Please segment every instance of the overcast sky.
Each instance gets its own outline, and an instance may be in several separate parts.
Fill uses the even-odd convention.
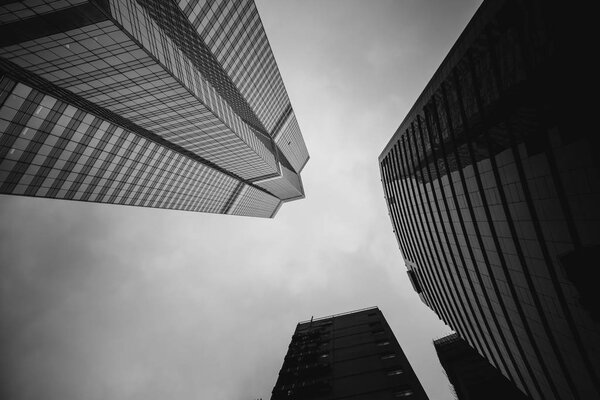
[[[383,199],[377,157],[479,5],[480,0],[312,1],[257,0],[257,5],[311,156],[302,174],[307,199],[285,204],[273,220],[7,196],[0,196],[0,398],[14,400],[145,399],[269,399],[297,321],[375,305],[379,305],[431,400],[453,399],[431,341],[451,332],[420,300],[410,286]]]

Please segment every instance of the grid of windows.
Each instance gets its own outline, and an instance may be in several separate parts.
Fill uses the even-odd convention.
[[[52,2],[50,3],[42,1],[32,2],[27,2],[30,4],[25,4],[26,2],[14,2],[3,5],[0,9],[0,23],[8,23],[25,20],[44,14],[51,13],[88,2],[88,0],[63,0],[65,1]]]
[[[600,193],[600,181],[587,178],[598,173],[590,152],[595,140],[585,132],[572,132],[558,126],[559,100],[540,94],[540,87],[551,87],[546,69],[560,59],[547,31],[549,12],[541,9],[542,2],[522,4],[507,1],[484,3],[379,158],[384,191],[393,226],[411,278],[423,301],[474,348],[533,399],[594,398],[600,394],[598,341],[600,330],[578,301],[577,291],[562,269],[561,255],[581,248],[600,244],[600,213],[591,205]],[[571,185],[569,180],[586,181],[581,185]]]
[[[6,47],[0,50],[1,55],[60,86],[118,114],[147,129],[247,179],[253,178],[276,172],[275,158],[192,65],[189,61],[158,28],[145,10],[132,1],[111,1],[116,20],[141,43],[143,48],[112,22],[106,21]],[[159,64],[152,58],[158,58]]]
[[[413,399],[428,399],[410,365],[381,312],[375,307],[299,323],[293,336],[273,391],[272,399],[304,398],[309,399],[317,397],[324,400],[355,398],[360,399],[393,399],[399,391],[406,390]],[[386,342],[385,346],[379,345]]]
[[[180,8],[232,80],[268,132],[272,132],[277,120],[289,104],[289,100],[254,2],[250,0],[227,1],[223,0],[184,0],[179,2]]]
[[[234,84],[211,51],[202,40],[193,26],[174,1],[146,0],[137,1],[150,13],[159,26],[175,43],[186,55],[202,73],[210,83],[229,104],[243,120],[262,131],[265,129]]]
[[[270,136],[281,138],[276,142],[281,152],[285,154],[295,171],[300,172],[308,160],[308,152],[296,120],[275,60],[255,5],[252,0],[225,1],[181,0],[178,5],[200,35],[206,44],[242,94]],[[281,129],[282,122],[288,122],[289,129]]]
[[[0,189],[2,193],[110,203],[218,213],[223,212],[226,204],[233,195],[238,182],[234,179],[120,127],[20,83],[4,78],[0,82],[2,106],[0,110],[0,159]],[[278,199],[270,197],[262,208],[261,212]]]
[[[41,79],[28,79],[28,85],[40,82],[45,93],[60,93],[57,99],[67,102],[75,98],[75,104],[86,104],[81,112],[100,111],[96,115],[112,114],[108,120],[154,141],[157,136],[166,141],[168,148],[216,169],[237,180],[234,191],[239,195],[242,187],[247,186],[246,197],[233,195],[225,201],[223,212],[238,214],[242,212],[273,215],[280,206],[280,201],[251,183],[272,177],[281,183],[271,187],[271,193],[286,200],[303,197],[302,183],[296,173],[279,167],[279,161],[287,167],[296,156],[290,147],[278,152],[265,123],[275,126],[291,108],[268,44],[261,44],[268,53],[269,62],[247,65],[254,77],[268,76],[279,83],[272,87],[268,83],[260,94],[238,90],[242,82],[230,75],[235,71],[223,68],[221,54],[213,54],[218,48],[214,40],[207,44],[180,7],[173,1],[137,0],[109,0],[79,1],[40,0],[36,2],[4,3],[0,6],[0,65],[8,73],[15,69],[17,77],[24,74],[17,66]],[[235,18],[227,13],[231,21],[219,20],[218,26],[228,35],[236,29],[236,21],[252,21],[252,28],[265,35],[253,4],[237,2]],[[285,101],[279,108],[274,108],[274,86]],[[306,151],[298,128],[293,139]],[[261,111],[260,119],[255,112],[266,107],[271,112]],[[241,40],[252,40],[251,36],[243,36]],[[213,17],[206,15],[206,23]]]
[[[235,215],[247,215],[273,218],[281,205],[282,201],[275,197],[257,189],[251,186],[245,185],[243,190],[236,201],[228,213]]]

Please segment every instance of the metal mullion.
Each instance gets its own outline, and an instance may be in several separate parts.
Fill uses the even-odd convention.
[[[170,192],[169,198],[162,208],[177,209],[177,205],[184,199],[189,188],[191,179],[188,178],[190,170],[193,164],[192,160],[186,157],[182,156],[183,159],[179,161],[177,169],[178,171],[173,178],[168,186],[167,191]]]
[[[138,153],[132,162],[132,167],[140,166],[132,181],[129,183],[128,187],[123,195],[123,199],[126,199],[130,197],[134,191],[134,189],[138,184],[139,181],[145,170],[145,165],[142,160],[146,159],[148,150],[150,146],[151,142],[146,139],[142,139],[143,143]],[[134,196],[128,204],[133,204],[137,198]]]
[[[398,178],[389,181],[389,187],[385,189],[392,195],[390,196],[394,198],[395,204],[390,207],[391,217],[394,227],[396,235],[395,235],[399,240],[405,258],[415,260],[414,251],[406,232],[400,221],[402,217],[401,216],[398,207],[400,206],[401,196],[398,190],[397,183],[393,180],[397,181],[400,178],[398,174]],[[386,167],[388,174],[391,172],[392,165],[389,154]],[[388,204],[390,198],[388,196]]]
[[[194,190],[198,183],[195,178],[195,177],[199,168],[197,161],[192,160],[188,168],[186,176],[187,181],[186,183],[186,187],[181,197],[182,199],[179,209],[186,210],[192,196],[193,196]]]
[[[453,232],[458,252],[462,262],[464,263],[465,275],[469,283],[472,295],[476,302],[483,321],[488,334],[489,343],[483,330],[483,339],[486,343],[490,358],[498,366],[503,365],[504,369],[508,371],[505,361],[501,354],[492,331],[490,324],[474,285],[472,275],[477,274],[476,264],[474,255],[470,246],[465,224],[454,186],[452,175],[441,131],[440,119],[437,110],[437,106],[434,96],[430,102],[429,107],[432,111],[433,122],[436,129],[446,169],[451,195],[457,214],[460,226],[474,271],[470,272],[466,262],[466,259],[462,251],[461,246],[451,213],[449,208],[446,207],[448,216]],[[493,315],[493,311],[488,302],[487,306],[490,314]]]
[[[390,199],[393,198],[397,203],[397,196],[393,196],[391,191],[392,181],[389,174],[389,152],[388,154],[381,164],[381,168],[383,180],[383,185],[385,196],[386,194],[388,208],[390,217],[394,230],[395,235],[398,239],[399,245],[403,254],[404,258],[408,259],[410,256],[405,243],[404,231],[397,220],[397,211],[395,207],[396,203],[394,205],[390,204]]]
[[[148,203],[148,207],[159,208],[159,206],[164,200],[165,182],[168,180],[172,170],[175,163],[175,157],[177,153],[167,150],[166,159],[164,159],[157,171],[156,178],[153,182],[152,187],[151,196]]]
[[[169,160],[168,156],[171,156],[171,150],[165,147],[159,145],[151,160],[149,160],[149,176],[145,178],[144,182],[141,183],[145,185],[145,189],[140,193],[141,199],[140,206],[148,207],[152,204],[157,185],[163,171],[162,167],[165,165],[165,159]],[[157,159],[153,161],[155,155]]]
[[[12,92],[17,83],[13,80],[8,77],[8,76],[5,75],[1,77],[0,82],[0,109],[4,104],[4,103],[9,96]]]
[[[395,190],[397,194],[397,207],[398,221],[403,226],[403,230],[408,247],[411,251],[411,262],[417,264],[423,262],[422,258],[423,254],[417,247],[418,243],[414,236],[414,232],[413,225],[410,218],[407,209],[406,189],[404,187],[403,171],[401,170],[398,153],[399,153],[399,146],[397,142],[390,150],[389,157],[392,168],[395,173],[398,177],[394,183]],[[424,295],[433,311],[439,316],[440,313],[437,309],[437,304],[436,293],[431,291],[429,282],[423,279],[422,275],[417,273],[423,289],[430,289],[423,291]],[[400,214],[402,214],[402,218],[400,220]]]
[[[164,170],[159,186],[158,190],[154,196],[158,196],[156,203],[155,208],[163,208],[170,201],[169,198],[173,193],[171,193],[171,189],[175,182],[179,177],[177,173],[180,165],[180,161],[177,156],[184,157],[178,153],[172,152],[172,156],[168,162]]]
[[[403,172],[400,165],[398,153],[399,153],[398,143],[396,143],[390,152],[390,163],[394,171],[398,178],[393,183],[393,189],[397,195],[397,207],[398,221],[402,221],[399,223],[404,226],[403,232],[405,232],[406,241],[409,246],[410,254],[410,261],[415,263],[422,262],[421,258],[423,253],[418,249],[417,242],[414,236],[414,230],[407,209],[406,190],[404,187],[404,183]]]
[[[217,175],[216,171],[212,170],[207,170],[206,178],[203,185],[200,189],[198,199],[195,207],[200,207],[200,209],[207,209],[208,206],[210,206],[211,198],[211,189],[213,189],[213,183],[215,180]]]
[[[67,146],[71,141],[71,139],[81,124],[86,114],[77,108],[75,113],[63,131],[60,137],[54,146],[47,158],[48,164],[44,163],[44,165],[52,170],[63,153]],[[46,197],[55,197],[63,186],[65,179],[70,173],[67,160],[66,159],[64,165],[58,175],[53,181],[45,196]]]
[[[405,206],[407,203],[405,199],[405,192],[401,182],[402,178],[402,171],[400,171],[399,166],[398,157],[396,153],[398,144],[396,144],[390,151],[387,157],[392,176],[397,176],[397,179],[392,179],[391,183],[392,185],[391,190],[396,196],[396,202],[395,207],[392,207],[398,226],[397,232],[403,235],[407,253],[405,258],[413,263],[419,263],[422,254],[416,247],[416,241],[413,236],[414,229],[408,224],[410,224],[407,212]]]
[[[105,184],[99,191],[96,195],[94,201],[101,202],[103,197],[112,185],[112,177],[114,170],[110,172],[108,176],[104,177],[108,170],[113,165],[113,161],[117,155],[118,151],[122,148],[122,146],[125,141],[126,132],[123,129],[118,136],[115,142],[107,151],[107,156],[102,165],[100,166],[97,177],[100,176],[96,182],[99,182],[103,179],[107,180]],[[118,129],[115,125],[113,131],[112,129],[113,134]],[[117,158],[117,163],[119,161]],[[96,180],[96,176],[94,179]]]
[[[102,120],[95,116],[90,125],[83,136],[82,141],[78,143],[78,144],[72,155],[70,156],[69,160],[65,166],[65,170],[71,162],[70,173],[77,162],[78,162],[82,155],[84,150],[87,148],[89,143],[98,130],[102,122]],[[84,178],[80,178],[81,174],[78,174],[74,179],[65,195],[65,199],[72,199],[76,193],[82,182]]]
[[[485,193],[473,149],[469,123],[465,109],[457,70],[453,69],[452,76],[456,90],[457,100],[460,116],[464,131],[465,139],[473,168],[475,178],[490,231],[499,259],[501,268],[506,279],[514,302],[528,337],[534,347],[534,351],[540,360],[542,360],[540,353],[519,300],[501,247]],[[505,316],[510,332],[514,338],[514,342],[520,354],[524,365],[533,382],[538,393],[542,394],[542,390],[522,345],[521,340],[510,320],[504,299],[499,289],[498,284],[494,275],[493,267],[490,266],[489,271],[492,284],[502,310]],[[542,366],[554,395],[558,398],[556,388],[548,373],[545,366]],[[487,129],[484,129],[484,134],[487,140],[488,148],[488,152],[490,159],[494,159]],[[483,110],[480,103],[477,104],[483,120]],[[453,128],[449,128],[454,141]],[[476,92],[477,90],[477,83],[473,82]],[[480,245],[484,244],[480,240]],[[515,363],[517,369],[519,365]],[[525,381],[521,378],[525,386]],[[476,97],[480,100],[480,96]]]
[[[111,125],[107,124],[107,128],[102,136],[98,141],[97,145],[93,148],[91,153],[75,179],[70,189],[76,188],[73,198],[78,197],[77,200],[81,200],[85,194],[89,186],[93,179],[93,177],[90,173],[98,161],[101,154],[108,141],[107,129]],[[86,185],[85,183],[87,179],[88,183]]]
[[[146,168],[144,168],[143,178],[139,184],[140,188],[134,196],[134,203],[139,203],[135,205],[143,207],[148,201],[150,193],[153,193],[153,184],[158,178],[160,167],[164,158],[168,153],[168,149],[156,143],[148,156],[146,164]]]
[[[26,125],[41,101],[44,95],[36,90],[31,90],[21,104],[9,124],[4,133],[0,137],[0,160],[6,158],[8,153],[15,143],[20,135],[20,133]]]
[[[119,144],[117,152],[122,149],[128,137],[133,135],[133,140],[130,141],[124,150],[122,155],[118,156],[117,163],[114,169],[111,173],[107,180],[114,181],[110,186],[106,186],[100,193],[98,198],[101,203],[104,197],[112,190],[112,192],[106,201],[108,203],[113,203],[116,199],[123,186],[121,181],[117,181],[125,164],[129,159],[132,152],[141,138],[140,136],[134,135],[128,131],[124,130],[122,133],[123,142]],[[133,166],[132,162],[129,168]],[[124,171],[124,175],[128,171]]]
[[[196,186],[194,195],[189,206],[191,209],[200,211],[206,209],[206,202],[209,197],[205,197],[205,194],[210,192],[211,187],[211,183],[213,179],[213,175],[217,171],[207,168],[200,171],[199,181],[199,185]]]
[[[203,168],[203,166],[199,165],[197,170],[194,174],[194,183],[191,189],[191,194],[190,192],[189,198],[184,205],[184,209],[193,211],[195,209],[196,203],[199,197],[201,188],[204,183],[204,178],[207,174],[208,168]]]
[[[483,317],[483,313],[479,305],[471,284],[471,297],[460,274],[460,266],[452,249],[449,232],[444,220],[439,202],[432,179],[430,180],[432,192],[437,201],[435,202],[440,221],[446,240],[447,248],[454,265],[456,273],[453,279],[459,282],[461,287],[464,300],[469,309],[474,320],[467,318],[471,324],[475,340],[472,342],[479,345],[481,354],[490,353],[491,358],[491,352],[485,339],[485,335],[479,319],[475,318],[476,314],[473,304],[477,304],[480,313]],[[424,113],[425,130],[431,144],[432,156],[432,165],[434,165],[439,189],[439,193],[443,203],[448,225],[450,230],[461,261],[464,267],[466,265],[462,251],[459,244],[456,232],[451,216],[445,191],[444,189],[435,151],[435,143],[433,137],[431,128],[428,121],[428,112],[426,107]],[[419,130],[423,130],[420,119],[417,119]],[[471,283],[468,271],[464,272],[468,282]],[[445,159],[445,155],[440,155],[440,159]]]
[[[88,200],[95,190],[97,185],[100,181],[106,171],[106,169],[112,161],[112,155],[109,150],[104,151],[109,144],[109,140],[114,134],[117,128],[115,125],[110,124],[102,138],[99,142],[99,147],[96,148],[97,151],[96,156],[97,157],[90,166],[90,168],[95,164],[101,155],[106,153],[107,156],[102,162],[98,168],[97,174],[95,175],[80,199],[83,201],[88,201]],[[114,146],[109,148],[112,149]],[[93,152],[92,156],[95,154]]]
[[[424,205],[425,201],[421,192],[425,184],[420,184],[416,178],[412,178],[411,182],[413,189],[413,193],[416,192],[418,196],[413,195],[416,201],[415,204],[419,218],[422,231],[422,236],[427,245],[432,263],[429,265],[430,273],[436,285],[437,290],[447,307],[447,314],[454,325],[452,328],[455,330],[464,325],[455,302],[453,305],[454,296],[448,290],[444,280],[441,277],[439,269],[443,268],[441,265],[441,260],[439,254],[436,250],[435,245],[431,246],[431,242],[435,240],[433,236],[433,231]],[[417,174],[415,159],[419,157],[413,154],[413,145],[411,145],[411,129],[414,135],[414,126],[411,122],[411,128],[407,128],[404,136],[406,139],[406,146],[405,150],[407,155],[406,160],[409,170],[413,176]],[[428,195],[426,198],[428,207],[431,212],[431,206]],[[439,264],[437,268],[433,260],[434,253]],[[418,146],[415,140],[413,140],[415,153]],[[418,163],[419,171],[422,175],[422,170],[419,159]],[[427,240],[428,235],[431,240]]]
[[[448,258],[448,254],[450,254],[457,274],[458,270],[456,262],[448,241],[447,231],[441,215],[440,209],[433,182],[433,178],[429,165],[421,122],[419,114],[416,117],[421,146],[423,150],[423,160],[425,164],[429,180],[432,200],[429,196],[426,183],[423,184],[424,186],[427,202],[432,220],[432,224],[435,228],[435,219],[431,203],[434,202],[443,233],[446,240],[447,252],[444,249],[443,244],[439,230],[439,226],[435,231],[442,255],[443,255],[445,265],[450,269],[450,264]],[[481,348],[478,338],[474,333],[473,322],[468,317],[464,315],[464,304],[462,304],[460,293],[456,281],[457,276],[453,275],[450,271],[444,269],[445,282],[452,283],[453,287],[451,292],[458,311],[458,315],[465,329],[465,335],[469,337],[472,343],[478,343]],[[420,169],[423,169],[420,157],[417,155],[418,164]],[[417,136],[415,129],[412,123],[413,136]],[[462,294],[467,302],[466,294]],[[432,146],[432,152],[434,151]]]
[[[134,139],[131,142],[122,160],[122,166],[117,177],[118,177],[122,174],[122,179],[118,181],[115,189],[108,202],[112,203],[125,204],[125,200],[129,197],[131,189],[134,185],[133,181],[129,183],[128,182],[136,168],[140,164],[139,160],[145,148],[144,143],[148,143],[148,141],[137,135],[133,134]],[[131,155],[138,147],[142,140],[142,144],[139,151],[132,160]],[[129,167],[123,171],[123,168],[128,161],[130,161]],[[120,193],[126,188],[123,194]],[[118,197],[122,198],[117,202]],[[133,133],[127,132],[131,135]]]
[[[66,105],[61,106],[60,102],[55,102],[44,119],[40,126],[35,132],[26,149],[1,186],[0,192],[9,193],[13,191],[17,184],[30,166],[30,164],[37,154],[43,143],[58,120]],[[24,195],[31,195],[31,185],[38,181],[35,180],[35,174],[25,191]]]
[[[194,181],[189,197],[185,204],[184,208],[195,211],[200,210],[199,206],[203,199],[204,191],[208,187],[207,182],[209,181],[210,175],[213,170],[209,168],[204,168],[201,164],[195,174]]]
[[[439,292],[433,289],[435,286],[430,274],[430,267],[428,261],[430,258],[430,254],[426,252],[422,237],[419,233],[420,229],[416,217],[417,213],[412,205],[412,201],[409,197],[412,193],[408,186],[409,184],[405,181],[411,181],[412,179],[403,155],[406,151],[403,147],[404,140],[402,135],[397,144],[399,148],[396,160],[400,170],[406,178],[400,180],[404,187],[403,191],[405,199],[403,203],[405,206],[405,214],[410,216],[407,220],[411,227],[410,232],[413,232],[412,239],[418,249],[416,252],[420,259],[419,267],[416,272],[427,278],[423,280],[429,287],[428,293],[430,297],[435,303],[437,308],[436,313],[443,316],[447,314],[446,308]]]

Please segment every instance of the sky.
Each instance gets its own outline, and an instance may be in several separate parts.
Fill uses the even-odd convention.
[[[431,341],[452,332],[418,297],[410,285],[384,201],[377,158],[477,8],[481,0],[360,0],[255,0],[311,156],[302,174],[307,198],[285,204],[273,220],[0,195],[0,398],[13,400],[40,399],[48,400],[269,399],[297,321],[379,305],[431,400],[449,400],[453,397]]]

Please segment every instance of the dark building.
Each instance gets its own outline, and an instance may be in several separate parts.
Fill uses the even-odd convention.
[[[532,399],[600,399],[600,326],[598,322],[598,292],[595,275],[600,261],[600,197],[599,140],[581,94],[587,86],[586,69],[573,46],[586,39],[574,23],[584,10],[550,1],[484,1],[379,157],[383,187],[392,224],[414,288],[424,302],[466,342]]]
[[[309,157],[299,127],[253,0],[228,1],[224,0],[41,0],[37,1],[1,1],[0,9],[0,193],[7,194],[251,216],[273,217],[283,202],[305,197],[300,174]]]
[[[383,315],[377,307],[366,309],[300,322],[297,326],[271,397],[272,400],[289,399],[308,399],[331,400],[336,399],[377,400],[401,398],[414,399],[428,399],[421,385]]]
[[[434,341],[434,345],[438,356],[449,380],[453,386],[458,400],[527,400],[528,398],[511,382],[456,334],[452,334]]]

